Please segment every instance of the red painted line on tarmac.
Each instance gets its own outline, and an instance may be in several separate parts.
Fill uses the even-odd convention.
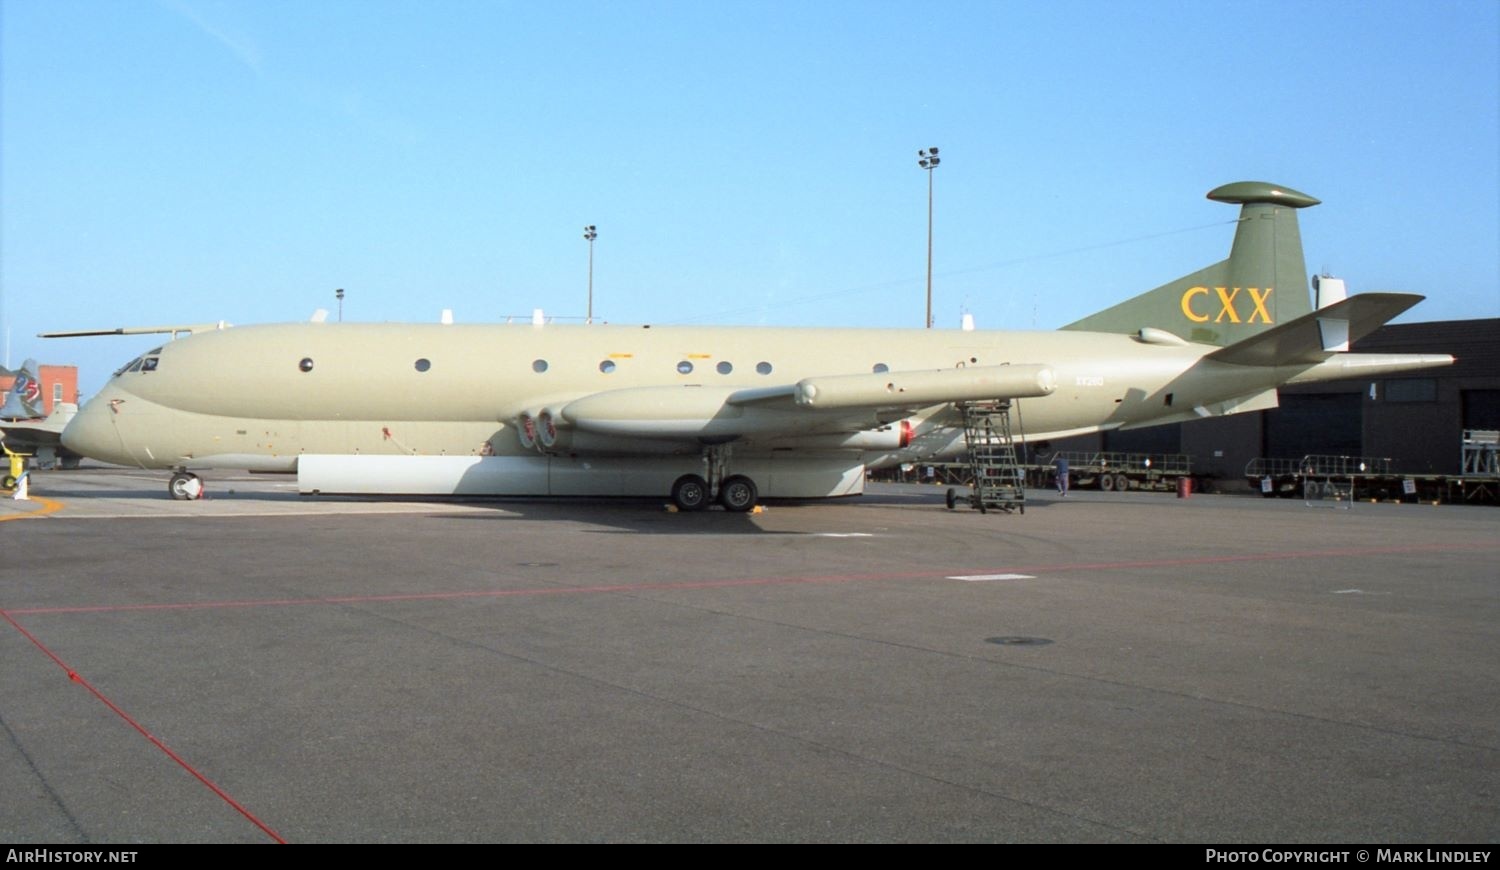
[[[47,657],[64,670],[70,680],[80,685],[135,730],[245,818],[280,844],[287,843],[281,836],[160,740],[149,732],[132,717],[107,697],[80,674],[68,665],[36,637],[17,622],[8,611],[0,610],[0,615]]]
[[[1054,574],[1071,571],[1129,570],[1254,562],[1361,557],[1437,552],[1500,550],[1500,544],[1480,543],[1472,544],[1426,544],[1371,548],[1351,548],[1210,556],[1131,561],[1065,563],[948,568],[916,571],[769,577],[605,585],[369,595],[142,604],[11,608],[7,612],[18,615],[68,614],[105,612],[178,611],[242,608],[282,607],[469,599],[587,595],[650,591],[678,591],[784,585],[813,585],[946,577],[961,574],[1002,573]]]

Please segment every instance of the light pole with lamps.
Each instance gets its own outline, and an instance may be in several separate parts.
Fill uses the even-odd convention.
[[[933,327],[932,300],[932,262],[933,240],[933,187],[932,172],[940,163],[938,147],[919,150],[919,166],[927,172],[929,180],[928,215],[927,259],[926,312],[925,326],[929,329]]]
[[[597,237],[596,225],[587,225],[584,229],[583,236],[589,243],[588,297],[586,323],[592,324],[592,312],[593,296],[592,283],[594,242]]]

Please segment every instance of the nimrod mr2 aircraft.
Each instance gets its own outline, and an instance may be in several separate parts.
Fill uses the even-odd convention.
[[[717,501],[731,511],[748,511],[762,497],[828,497],[861,494],[866,469],[957,454],[964,448],[961,403],[1020,399],[1024,440],[1038,440],[1273,408],[1279,386],[1450,365],[1450,355],[1347,354],[1347,345],[1422,300],[1419,295],[1376,293],[1310,302],[1296,212],[1319,201],[1297,191],[1257,181],[1217,187],[1208,198],[1242,207],[1229,258],[1053,332],[562,325],[351,324],[318,322],[227,328],[223,325],[51,333],[51,337],[152,332],[192,333],[130,361],[73,419],[61,437],[68,449],[114,464],[174,470],[167,490],[176,498],[197,498],[204,487],[194,470],[220,468],[296,472],[302,493],[669,496],[681,510],[700,510]]]

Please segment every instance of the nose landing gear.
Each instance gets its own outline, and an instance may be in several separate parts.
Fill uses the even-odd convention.
[[[168,485],[168,491],[172,498],[178,500],[196,500],[202,498],[204,487],[202,479],[196,475],[185,471],[178,471],[171,476]]]

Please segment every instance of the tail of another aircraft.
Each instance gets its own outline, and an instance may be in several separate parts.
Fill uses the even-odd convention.
[[[0,419],[17,420],[37,419],[44,416],[41,384],[37,374],[39,370],[35,360],[27,359],[19,370],[12,373],[15,377],[12,385],[5,398],[4,404],[0,408]]]
[[[1296,210],[1319,204],[1319,200],[1294,190],[1262,182],[1238,182],[1218,187],[1206,195],[1212,200],[1242,205],[1231,253],[1227,259],[1063,327],[1072,330],[1135,334],[1144,327],[1163,330],[1190,341],[1226,346],[1312,312]]]

